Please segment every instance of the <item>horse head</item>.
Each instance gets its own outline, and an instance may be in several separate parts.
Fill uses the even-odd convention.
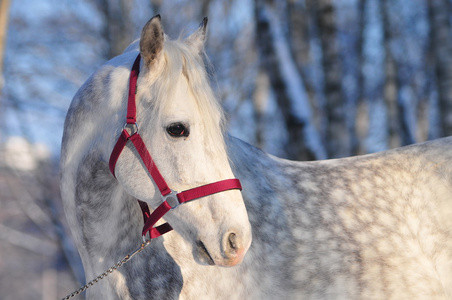
[[[222,124],[223,118],[221,109],[210,86],[203,58],[203,46],[206,34],[207,19],[205,19],[198,30],[186,39],[171,41],[165,36],[159,15],[147,22],[142,31],[139,47],[141,58],[140,72],[137,80],[136,107],[139,133],[161,174],[169,187],[174,190],[179,191],[234,177],[227,154],[224,140]],[[170,211],[165,216],[166,221],[187,241],[192,244],[194,256],[198,262],[223,266],[232,266],[241,262],[251,243],[251,230],[245,206],[240,192],[236,190],[229,190],[186,203]],[[118,158],[114,168],[115,175],[119,183],[131,196],[146,202],[154,210],[162,201],[158,187],[143,164],[135,148],[126,146]],[[124,115],[125,111],[117,112]]]

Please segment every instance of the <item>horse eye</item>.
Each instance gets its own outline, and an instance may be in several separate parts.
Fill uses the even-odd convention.
[[[187,127],[184,124],[180,123],[174,123],[170,125],[166,129],[168,133],[169,134],[174,137],[188,137],[189,135],[189,131]]]

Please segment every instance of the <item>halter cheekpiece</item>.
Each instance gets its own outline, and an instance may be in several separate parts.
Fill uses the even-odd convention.
[[[155,227],[154,226],[168,211],[176,207],[180,204],[206,196],[225,191],[235,189],[241,190],[242,188],[239,179],[229,179],[219,181],[180,192],[173,191],[168,186],[153,160],[144,142],[138,132],[138,124],[136,118],[136,104],[135,97],[137,89],[137,81],[140,69],[140,61],[141,57],[139,53],[135,60],[130,74],[129,83],[128,102],[126,123],[115,145],[110,157],[109,166],[111,172],[115,177],[115,167],[118,159],[121,153],[128,141],[132,142],[146,168],[160,191],[163,202],[151,213],[148,206],[145,202],[138,200],[143,214],[144,222],[144,226],[142,232],[144,238],[148,232],[151,240],[172,230],[172,228],[168,223]]]

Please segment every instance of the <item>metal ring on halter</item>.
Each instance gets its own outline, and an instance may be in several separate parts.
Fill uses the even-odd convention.
[[[166,201],[171,208],[172,209],[173,209],[180,205],[179,199],[177,197],[178,192],[171,190],[171,193],[168,194],[164,196],[163,195],[161,196],[164,203]]]
[[[150,235],[150,234],[148,231],[146,234],[142,236],[143,243],[146,244],[151,242]],[[147,239],[147,236],[149,236],[149,239]]]
[[[123,131],[124,130],[128,129],[128,132],[130,136],[134,135],[134,134],[138,133],[138,125],[135,121],[135,123],[125,123],[123,127]]]

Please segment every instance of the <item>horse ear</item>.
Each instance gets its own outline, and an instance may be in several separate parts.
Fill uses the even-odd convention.
[[[201,23],[196,31],[188,37],[187,36],[186,42],[191,45],[199,52],[203,49],[206,38],[208,17],[205,17]]]
[[[158,57],[161,52],[163,48],[164,38],[164,34],[160,15],[156,15],[146,23],[141,33],[140,44],[140,50],[141,56],[146,65],[148,66]]]

